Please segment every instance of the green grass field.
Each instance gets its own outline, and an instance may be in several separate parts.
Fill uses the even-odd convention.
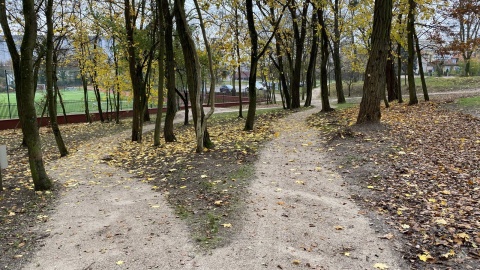
[[[67,114],[76,113],[82,113],[85,111],[84,100],[84,94],[82,90],[78,88],[79,89],[74,89],[62,90],[61,93]],[[0,119],[18,118],[18,113],[16,103],[16,98],[15,93],[10,93],[8,96],[7,93],[0,93]],[[35,100],[37,115],[41,115],[46,101],[46,94],[43,90],[36,93]],[[98,107],[93,90],[88,92],[89,108],[91,112],[98,112]],[[126,109],[130,109],[131,105],[129,101],[122,101],[121,108]],[[104,94],[102,97],[102,109],[106,110],[107,105]],[[60,104],[58,104],[57,109],[58,113],[62,114],[62,109]],[[10,98],[10,104],[8,101]],[[9,103],[10,105],[10,111],[9,108]]]
[[[436,92],[444,92],[464,90],[480,88],[480,76],[464,77],[451,77],[453,76],[445,77],[435,77],[426,77],[427,90],[431,93]],[[352,84],[351,89],[351,96],[361,96],[363,85],[363,81],[359,81]],[[422,91],[420,78],[416,77],[415,80],[415,85],[418,93]],[[402,77],[402,83],[401,85],[403,94],[407,93],[408,86],[405,82],[404,77]],[[345,94],[348,95],[348,84],[344,81],[343,86]],[[335,93],[334,81],[332,80],[331,90]]]

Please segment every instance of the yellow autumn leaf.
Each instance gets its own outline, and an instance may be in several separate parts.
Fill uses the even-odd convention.
[[[338,225],[334,227],[336,231],[337,230],[342,230],[345,228],[342,226]]]
[[[348,257],[350,256],[350,252],[345,252],[344,255]]]
[[[115,263],[118,265],[123,265],[124,263],[124,261],[120,261],[122,260],[118,261]]]
[[[368,189],[373,189],[375,187],[373,186],[367,186]]]
[[[428,201],[434,203],[436,202],[436,199],[433,198],[429,198]]]
[[[428,251],[426,251],[422,254],[418,254],[419,259],[424,262],[427,262],[429,260],[433,259],[433,258]]]
[[[297,184],[304,185],[304,181],[298,180],[294,182]]]
[[[205,175],[201,175],[201,178],[207,178],[209,176]]]
[[[463,233],[459,233],[455,235],[456,237],[461,238],[467,240],[469,240],[470,236],[466,233],[462,232]]]
[[[160,205],[152,205],[151,208],[160,208]]]
[[[182,189],[186,188],[186,186],[181,186],[180,189]]]
[[[443,218],[435,220],[436,223],[440,225],[446,225],[447,223],[448,222],[444,219]]]
[[[450,249],[450,251],[440,256],[447,258],[451,257],[449,256],[454,256],[455,254],[454,250],[452,249]]]
[[[228,223],[223,223],[225,224],[220,224],[225,228],[231,228],[232,226],[232,224]]]
[[[222,200],[218,200],[214,202],[215,205],[220,206],[221,205],[223,201]]]
[[[375,263],[373,267],[377,269],[384,270],[389,268],[388,265],[387,265],[383,263]]]

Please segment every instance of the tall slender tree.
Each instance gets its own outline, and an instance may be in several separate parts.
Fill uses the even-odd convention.
[[[46,39],[46,86],[48,105],[49,114],[50,118],[50,123],[56,142],[57,146],[62,157],[67,155],[68,151],[65,144],[58,125],[57,118],[57,104],[54,92],[54,81],[56,78],[54,71],[54,41],[53,8],[53,0],[47,0],[46,3],[47,4],[46,11],[47,34]]]
[[[418,99],[416,93],[415,81],[414,76],[414,62],[415,54],[414,43],[415,21],[415,16],[414,11],[415,13],[416,4],[415,0],[408,0],[408,4],[409,10],[408,8],[407,27],[407,37],[408,55],[407,70],[408,78],[409,100],[409,105],[413,105],[418,103]]]
[[[165,41],[165,20],[163,2],[168,2],[165,0],[156,0],[156,12],[155,14],[158,25],[157,32],[158,30],[158,38],[159,40],[157,60],[158,62],[158,89],[157,112],[155,125],[154,138],[154,146],[160,145],[160,141],[161,127],[163,107],[164,97],[165,71],[165,50],[166,46]]]
[[[342,66],[340,54],[340,48],[341,34],[340,25],[341,11],[342,11],[340,7],[339,0],[334,0],[334,24],[333,47],[333,51],[332,56],[334,64],[334,69],[335,81],[337,97],[337,103],[341,104],[346,102],[344,93],[343,89],[342,74]]]
[[[0,23],[2,27],[9,52],[11,56],[13,69],[15,78],[17,103],[22,130],[26,144],[28,148],[29,163],[35,190],[48,190],[52,188],[52,182],[46,172],[44,165],[36,113],[34,102],[35,97],[34,92],[35,87],[33,69],[33,52],[35,47],[37,35],[37,14],[34,0],[22,0],[22,7],[24,23],[23,36],[19,52],[17,49],[16,44],[12,34],[8,20],[6,0],[0,0]]]

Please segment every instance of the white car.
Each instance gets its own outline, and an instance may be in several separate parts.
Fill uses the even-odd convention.
[[[266,90],[266,89],[265,85],[261,82],[257,81],[255,84],[256,89],[262,91]],[[245,91],[248,91],[249,88],[248,85],[245,89]]]

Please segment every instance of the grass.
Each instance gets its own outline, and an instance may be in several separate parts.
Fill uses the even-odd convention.
[[[84,95],[83,91],[78,89],[70,90],[62,90],[61,93],[67,114],[74,113],[84,113]],[[11,118],[16,118],[18,117],[16,96],[15,93],[0,93],[0,119],[9,119],[11,114]],[[41,114],[43,110],[46,99],[46,93],[43,91],[38,91],[35,96],[35,100],[37,115]],[[90,111],[95,113],[97,110],[97,105],[94,92],[92,91],[88,91],[88,96]],[[131,108],[130,101],[122,101],[121,108]],[[57,108],[58,114],[62,113],[62,109],[60,104],[58,104]],[[105,110],[107,105],[105,100],[102,104],[102,108]],[[102,93],[101,99],[105,99],[105,95]],[[8,105],[8,104],[10,104],[10,111]]]
[[[480,106],[480,97],[471,97],[469,98],[460,98],[457,103],[457,105],[464,107],[471,108],[479,108]]]
[[[427,88],[430,93],[435,92],[444,92],[464,90],[479,88],[480,82],[480,76],[462,77],[433,77],[428,76],[424,79],[426,80]],[[363,84],[363,81],[359,81],[352,84],[351,89],[351,96],[361,96]],[[421,81],[419,77],[415,77],[415,84],[418,93],[422,91]],[[402,77],[402,83],[401,85],[403,93],[406,94],[408,85],[405,82],[403,75]],[[333,80],[330,87],[333,97],[335,94],[335,89]],[[348,85],[344,82],[343,86],[345,94],[348,95]]]

